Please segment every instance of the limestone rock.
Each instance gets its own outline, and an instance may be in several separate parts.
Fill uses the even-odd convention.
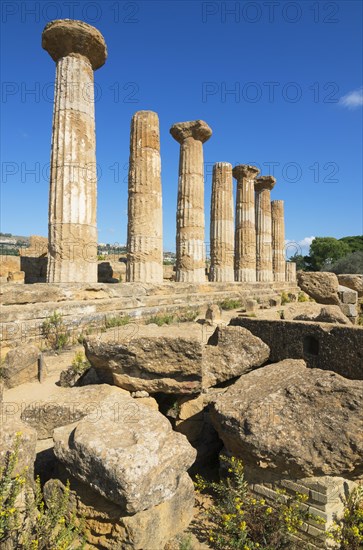
[[[358,292],[349,288],[339,284],[338,290],[338,294],[340,301],[344,304],[357,304],[358,300]]]
[[[339,305],[338,289],[339,285],[338,278],[334,273],[326,272],[307,272],[299,271],[297,274],[297,282],[300,288],[319,303],[326,304]]]
[[[339,283],[339,284],[349,288],[358,292],[358,296],[361,297],[363,296],[363,275],[361,274],[339,274],[337,275]]]
[[[188,526],[192,518],[194,501],[194,490],[192,481],[186,473],[180,478],[176,491],[172,497],[158,505],[132,515],[127,516],[120,507],[102,497],[85,484],[72,477],[70,478],[71,498],[75,504],[78,516],[83,516],[85,523],[87,543],[95,547],[110,550],[118,549],[127,550],[151,550],[162,549],[169,539],[181,532]],[[65,491],[65,478],[70,476],[64,476],[64,480],[54,479],[47,482],[44,489],[46,502],[53,491]]]
[[[202,386],[202,353],[203,347],[201,342],[194,338],[161,336],[157,337],[135,337],[129,343],[115,342],[100,342],[95,339],[85,340],[85,347],[86,355],[92,366],[104,373],[111,375],[110,382],[114,382],[118,386],[131,391],[143,390],[152,393],[160,392],[171,393],[198,393]]]
[[[284,310],[284,320],[296,320],[331,323],[347,325],[351,325],[350,321],[342,312],[339,306],[333,305],[329,305],[323,306],[320,304],[310,302],[302,303],[288,305]]]
[[[286,360],[276,364],[272,364],[243,376],[221,396],[216,399],[211,411],[212,420],[228,451],[240,458],[247,464],[255,464],[287,476],[298,477],[321,475],[342,475],[348,478],[361,475],[363,470],[362,458],[363,444],[361,433],[363,418],[363,381],[348,380],[333,372],[316,369],[308,369],[303,360]]]
[[[7,279],[7,282],[15,284],[23,284],[25,280],[25,275],[24,271],[15,271],[13,272],[9,272]]]
[[[267,361],[270,351],[269,347],[260,339],[247,330],[240,327],[229,327],[217,327],[213,335],[209,338],[208,343],[204,350],[203,363],[203,387],[209,387],[246,373],[255,368],[260,366]]]
[[[20,437],[20,443],[18,455],[18,460],[13,473],[12,477],[20,473],[25,473],[29,479],[33,479],[34,465],[36,454],[36,447],[37,435],[34,429],[21,422],[15,414],[14,408],[15,404],[7,403],[3,403],[0,417],[0,470],[4,464],[7,452],[13,450],[17,433]]]
[[[219,321],[221,321],[221,316],[222,312],[220,306],[217,304],[210,304],[206,310],[205,319],[211,325]]]
[[[73,366],[71,366],[64,370],[60,374],[60,378],[59,383],[61,387],[65,387],[84,386],[94,384],[99,384],[100,382],[97,372],[93,367],[87,369],[86,371],[82,372],[77,371]]]
[[[1,370],[4,380],[6,388],[11,388],[29,382],[38,381],[38,364],[39,350],[36,346],[29,344],[24,344],[9,351],[5,359],[4,365],[2,366]]]
[[[86,416],[89,424],[95,426],[106,410],[110,408],[117,408],[119,405],[119,400],[130,394],[119,388],[105,384],[94,386],[78,387],[69,389],[65,388],[60,389],[54,394],[49,396],[46,401],[38,401],[33,404],[27,406],[21,413],[21,419],[28,425],[33,427],[37,431],[38,439],[46,439],[52,437],[54,429],[71,424],[80,420]]]
[[[194,462],[196,453],[184,436],[173,431],[169,422],[162,414],[142,405],[138,404],[138,400],[125,396],[120,396],[116,407],[107,407],[96,423],[89,423],[87,416],[77,424],[56,429],[53,435],[55,444],[54,451],[56,456],[73,476],[89,485],[97,492],[131,514],[153,507],[170,498],[176,493],[181,476]]]

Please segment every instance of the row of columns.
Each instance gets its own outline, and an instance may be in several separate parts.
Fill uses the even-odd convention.
[[[96,171],[93,72],[104,64],[107,57],[107,48],[103,37],[97,29],[81,21],[57,20],[48,24],[43,31],[42,45],[56,62],[56,78],[53,123],[49,209],[49,227],[48,282],[97,282],[97,226],[96,222],[97,178]],[[214,165],[213,172],[210,237],[211,253],[210,281],[260,282],[285,281],[283,201],[271,201],[270,192],[276,182],[272,176],[257,177],[260,170],[247,164],[233,167],[229,163],[221,162]],[[127,281],[158,283],[163,281],[161,165],[159,120],[156,113],[149,111],[139,111],[132,117],[130,142],[127,251]],[[204,201],[204,175],[203,144],[212,136],[212,130],[205,121],[197,120],[174,124],[170,130],[171,135],[180,145],[177,211],[176,264],[176,280],[182,282],[205,282]],[[233,203],[233,176],[237,181],[236,210]]]

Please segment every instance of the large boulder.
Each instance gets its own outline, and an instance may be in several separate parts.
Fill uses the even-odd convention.
[[[363,274],[338,274],[337,276],[340,285],[347,287],[357,292],[359,297],[363,297]]]
[[[268,360],[270,352],[269,347],[259,338],[255,336],[245,328],[234,326],[217,327],[214,333],[209,339],[207,345],[203,352],[203,387],[207,388],[239,376],[248,372],[260,366]]]
[[[201,328],[197,327],[192,331],[173,327],[169,328],[148,326],[138,328],[138,333],[129,341],[122,341],[122,334],[120,339],[115,340],[114,333],[100,338],[89,338],[84,343],[87,359],[105,381],[112,383],[129,391],[146,391],[150,393],[162,392],[167,393],[193,394],[202,390],[202,361],[203,345],[201,337]]]
[[[300,288],[317,302],[323,304],[339,305],[338,289],[339,285],[338,278],[334,273],[326,272],[309,272],[299,271],[297,274],[297,283]]]
[[[349,380],[333,372],[307,368],[303,360],[286,360],[259,369],[242,377],[213,403],[211,410],[212,421],[229,452],[241,458],[246,464],[255,465],[272,470],[276,473],[297,478],[306,476],[325,475],[343,476],[349,478],[363,474],[363,441],[361,435],[361,429],[363,421],[363,381]]]
[[[38,364],[39,350],[36,346],[29,344],[24,344],[9,351],[1,368],[2,377],[3,377],[6,388],[11,388],[29,382],[38,381]]]
[[[70,425],[54,430],[54,451],[56,456],[73,476],[89,485],[97,492],[131,514],[153,507],[175,495],[181,475],[194,463],[196,453],[184,436],[173,431],[169,422],[161,413],[139,404],[138,400],[121,394],[116,405],[106,408],[95,422],[89,422],[88,417],[83,418],[77,425]]]
[[[105,384],[100,385],[70,388],[60,388],[43,401],[37,401],[26,406],[21,413],[21,417],[22,421],[36,429],[37,433],[38,439],[46,439],[52,437],[54,429],[76,422],[87,416],[88,421],[91,425],[95,426],[106,410],[113,407],[116,411],[119,403],[124,403],[124,401],[119,402],[121,397],[129,396],[129,393],[119,388]]]
[[[239,327],[217,327],[207,342],[203,341],[204,334],[202,325],[192,324],[188,327],[164,327],[140,326],[137,335],[127,342],[120,339],[115,340],[114,335],[87,339],[84,344],[87,358],[103,380],[112,383],[129,391],[146,391],[150,393],[195,394],[200,393],[203,389],[231,379],[263,364],[269,357],[269,347],[248,331]]]
[[[85,525],[87,543],[94,547],[109,550],[113,550],[117,548],[125,550],[149,550],[162,549],[170,538],[183,531],[189,524],[193,516],[194,494],[193,482],[185,472],[180,478],[175,492],[171,498],[155,506],[132,515],[128,515],[117,505],[107,500],[94,491],[90,487],[74,478],[70,478],[71,499],[75,507],[77,516],[82,517]],[[65,492],[65,479],[52,479],[46,483],[44,490],[46,502],[55,491]]]

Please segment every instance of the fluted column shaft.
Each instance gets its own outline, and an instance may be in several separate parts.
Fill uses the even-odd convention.
[[[259,174],[259,169],[253,166],[247,165],[238,165],[233,168],[233,175],[237,181],[236,208],[235,245],[235,280],[239,282],[256,282],[256,241],[255,218],[255,195],[254,184],[256,176]]]
[[[205,241],[204,194],[204,177],[203,144],[210,136],[212,132],[208,125],[202,121],[192,121],[188,122],[175,124],[170,131],[172,135],[180,144],[177,214],[176,259],[176,281],[181,282],[205,282]]]
[[[161,167],[160,153],[159,120],[157,114],[151,111],[138,111],[133,117],[131,125],[128,198],[127,281],[154,283],[163,282],[162,212]]]
[[[285,267],[285,236],[284,213],[284,201],[280,200],[275,200],[271,202],[272,228],[272,249],[273,273],[274,281],[279,282],[285,282],[286,278]]]
[[[103,37],[96,29],[82,22],[69,20],[58,20],[48,24],[43,31],[42,44],[56,62],[56,76],[53,121],[49,206],[49,235],[47,281],[57,283],[86,282],[97,282],[97,227],[96,223],[97,177],[95,147],[94,88],[94,71],[105,62],[107,52]]]
[[[256,280],[259,282],[273,282],[272,244],[272,227],[270,190],[274,187],[275,179],[269,176],[265,176],[256,179],[255,187],[256,193]]]
[[[217,282],[225,282],[234,281],[234,215],[233,192],[232,165],[224,162],[218,162],[213,167],[212,195],[211,202],[210,231],[211,268],[210,269],[210,281]]]

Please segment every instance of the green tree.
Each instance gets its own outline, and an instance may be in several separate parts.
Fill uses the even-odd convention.
[[[316,237],[312,242],[310,248],[310,258],[311,268],[316,271],[323,269],[328,269],[334,263],[341,258],[348,255],[351,251],[350,247],[347,243],[332,237]]]
[[[363,236],[349,236],[339,239],[339,242],[343,242],[349,245],[350,249],[352,253],[358,251],[363,251]]]
[[[297,271],[302,270],[302,271],[306,271],[310,270],[310,258],[309,256],[305,256],[296,253],[296,254],[289,259],[290,262],[296,263],[296,267]]]

